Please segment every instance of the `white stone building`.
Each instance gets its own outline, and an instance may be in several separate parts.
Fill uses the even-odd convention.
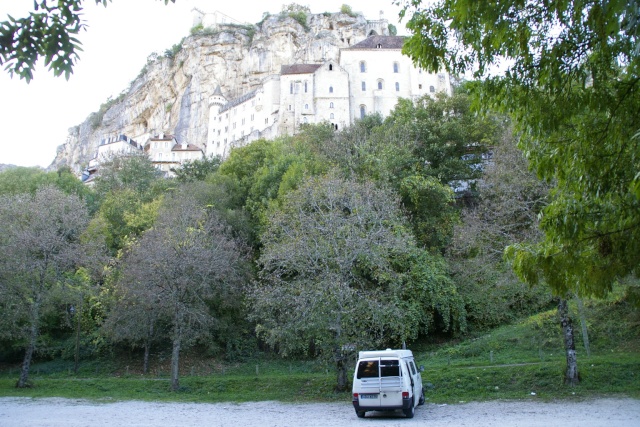
[[[228,156],[230,149],[260,138],[270,139],[282,135],[293,135],[304,124],[331,123],[337,131],[368,114],[380,113],[384,118],[392,111],[399,98],[415,99],[428,94],[433,96],[438,92],[452,93],[448,74],[432,74],[415,67],[410,59],[401,53],[404,37],[372,35],[361,42],[340,50],[340,60],[314,64],[295,64],[282,67],[280,74],[267,78],[259,88],[229,102],[218,87],[210,99],[209,126],[206,151],[206,155]]]
[[[204,154],[202,148],[191,144],[183,143],[179,143],[173,135],[160,134],[158,136],[150,138],[144,148],[145,151],[157,169],[163,172],[166,177],[170,177],[176,175],[170,170],[173,168],[179,168],[183,163],[203,158]]]

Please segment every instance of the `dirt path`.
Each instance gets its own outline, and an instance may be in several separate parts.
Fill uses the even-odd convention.
[[[0,398],[0,427],[39,427],[62,426],[66,427],[135,426],[187,427],[192,426],[223,427],[258,426],[279,427],[298,426],[311,427],[328,426],[335,427],[358,426],[422,426],[435,427],[448,426],[535,427],[539,426],[586,427],[640,427],[640,400],[628,399],[601,399],[578,402],[558,402],[548,403],[535,401],[470,403],[451,405],[427,404],[418,408],[414,419],[405,419],[399,414],[368,413],[366,419],[358,419],[349,403],[288,404],[273,402],[230,404],[157,403],[132,401],[108,403],[52,398],[42,399],[20,398]]]

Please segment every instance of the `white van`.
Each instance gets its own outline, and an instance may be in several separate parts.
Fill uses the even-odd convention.
[[[401,409],[407,418],[413,418],[416,406],[424,404],[425,399],[421,375],[421,369],[417,369],[415,363],[412,352],[408,350],[396,350],[388,349],[376,351],[360,351],[354,374],[352,393],[353,393],[353,406],[358,417],[363,418],[367,411],[384,411]]]

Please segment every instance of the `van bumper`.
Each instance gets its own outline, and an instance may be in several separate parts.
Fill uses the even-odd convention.
[[[356,412],[377,411],[389,411],[401,409],[409,409],[412,404],[412,398],[402,398],[402,405],[398,406],[360,406],[358,398],[352,398],[352,403]]]

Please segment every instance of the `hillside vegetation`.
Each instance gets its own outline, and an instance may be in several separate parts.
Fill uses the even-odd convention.
[[[0,241],[0,323],[0,355],[5,363],[1,394],[205,400],[300,399],[343,399],[349,384],[355,349],[415,347],[433,401],[445,401],[520,396],[524,391],[559,396],[570,392],[560,385],[564,358],[554,299],[546,286],[528,287],[518,280],[501,256],[505,245],[539,241],[538,214],[547,202],[549,188],[528,171],[524,157],[516,149],[507,119],[471,112],[466,87],[460,87],[454,96],[401,101],[387,119],[372,115],[337,133],[330,125],[303,126],[298,135],[270,141],[260,140],[232,151],[228,159],[203,159],[184,166],[173,179],[160,178],[147,156],[115,157],[103,165],[93,187],[86,187],[67,170],[50,173],[20,168],[0,173],[0,219],[6,227]],[[584,301],[585,311],[570,308],[577,329],[583,317],[591,343],[592,356],[579,358],[584,384],[569,393],[630,392],[636,390],[638,319],[633,297],[637,282],[620,283],[608,302]],[[620,378],[608,388],[604,387],[604,378]],[[35,386],[27,391],[10,391],[16,381],[20,388]]]

